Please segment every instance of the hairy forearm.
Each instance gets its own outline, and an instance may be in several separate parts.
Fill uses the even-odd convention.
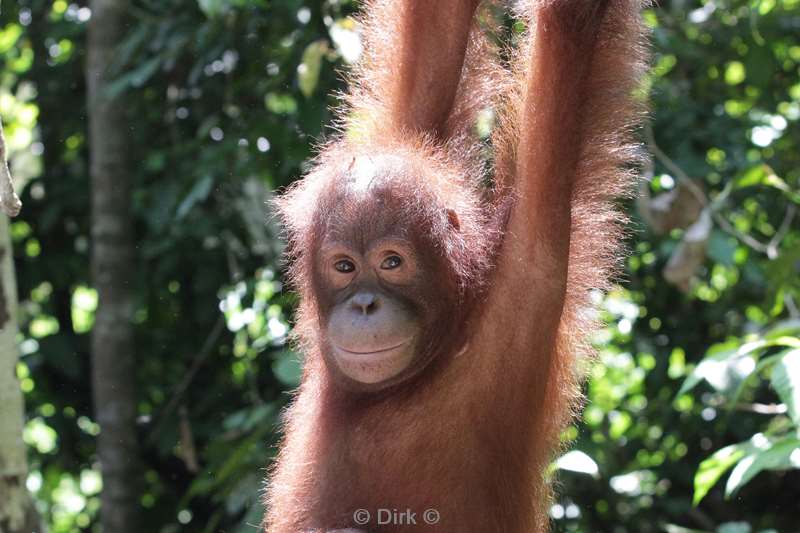
[[[353,72],[348,99],[352,112],[347,118],[348,126],[379,136],[415,133],[426,133],[434,137],[444,136],[443,130],[454,103],[462,71],[473,17],[480,0],[374,0],[367,3],[367,10],[361,15],[365,55]]]
[[[540,265],[550,264],[563,273],[569,253],[571,221],[570,207],[577,171],[587,113],[584,105],[590,89],[590,73],[599,33],[608,1],[599,0],[593,3],[574,2],[546,2],[537,9],[531,64],[524,89],[519,152],[517,170],[520,203],[518,210],[523,226],[540,236],[532,242],[542,256]]]
[[[452,107],[461,73],[472,19],[478,2],[474,0],[409,0],[404,2],[397,2],[400,19],[398,24],[399,32],[397,36],[397,57],[398,65],[396,75],[392,81],[391,100],[392,121],[400,128],[438,133]]]

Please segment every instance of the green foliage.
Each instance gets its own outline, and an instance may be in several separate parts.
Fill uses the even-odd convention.
[[[787,31],[784,21],[800,15],[799,2],[729,0],[722,2],[665,2],[645,14],[655,42],[654,68],[648,82],[653,107],[652,140],[646,139],[655,155],[648,195],[637,203],[625,289],[607,297],[604,314],[611,324],[597,339],[602,364],[593,370],[583,422],[565,437],[600,467],[595,482],[566,468],[562,472],[562,494],[552,512],[560,531],[796,531],[797,521],[792,515],[800,485],[798,431],[795,415],[800,371],[796,370],[800,232],[796,217],[800,184],[798,145],[800,138],[800,41],[796,32]],[[651,203],[687,184],[690,194],[671,197],[674,212],[699,213],[684,226],[664,230],[653,223]],[[699,235],[693,255],[679,255],[680,246],[702,212],[708,213],[709,224]],[[682,275],[665,282],[665,269],[678,263]]]
[[[733,467],[725,489],[725,497],[730,497],[762,470],[777,470],[800,469],[800,425],[798,421],[798,408],[800,404],[800,335],[800,322],[796,319],[779,323],[766,330],[763,335],[752,335],[745,339],[733,339],[724,344],[712,347],[681,387],[679,394],[685,393],[704,380],[719,393],[723,404],[733,409],[741,406],[741,398],[753,398],[769,376],[769,382],[781,403],[773,406],[753,406],[759,412],[777,414],[776,418],[765,423],[767,433],[757,433],[746,442],[726,446],[701,463],[695,478],[694,505],[698,504],[725,472]]]
[[[295,298],[280,283],[282,245],[267,202],[272,191],[297,178],[329,119],[330,95],[341,86],[335,68],[342,62],[332,35],[354,7],[347,1],[307,6],[297,0],[145,1],[131,2],[129,30],[115,56],[114,81],[108,91],[126,100],[136,181],[134,193],[137,249],[136,306],[140,432],[146,468],[141,499],[146,531],[251,531],[263,512],[259,501],[265,470],[277,444],[279,415],[289,398],[285,392],[299,382],[300,363],[286,342]],[[88,276],[89,219],[84,66],[86,24],[91,14],[85,4],[58,0],[4,1],[0,21],[0,100],[15,176],[21,179],[25,212],[12,225],[22,306],[22,361],[18,368],[27,400],[29,421],[25,436],[32,449],[30,486],[53,533],[96,530],[99,488],[85,480],[98,475],[94,448],[98,427],[92,419],[88,341],[98,301]]]
[[[600,308],[609,325],[596,338],[602,363],[592,368],[583,420],[563,436],[574,449],[558,461],[559,495],[551,511],[557,531],[780,533],[797,531],[800,388],[800,214],[800,48],[798,0],[666,0],[645,12],[654,45],[653,68],[642,90],[652,98],[652,137],[642,135],[656,156],[641,201],[627,206],[633,218],[626,277]],[[136,300],[135,307],[140,436],[145,467],[141,500],[146,531],[252,531],[263,513],[259,500],[264,474],[278,442],[280,414],[302,372],[299,357],[287,341],[296,298],[284,288],[279,233],[268,202],[272,194],[302,174],[313,143],[324,138],[340,81],[335,72],[358,58],[361,49],[351,1],[247,0],[133,0],[129,30],[115,56],[113,92],[126,100],[135,173]],[[90,235],[84,64],[88,7],[65,0],[4,1],[0,19],[0,110],[25,208],[11,228],[22,304],[19,377],[26,396],[32,471],[28,481],[52,532],[95,531],[100,487],[89,381],[88,339],[98,301],[87,272]],[[658,228],[652,207],[661,198],[687,223]],[[485,138],[494,124],[488,111],[477,126]]]

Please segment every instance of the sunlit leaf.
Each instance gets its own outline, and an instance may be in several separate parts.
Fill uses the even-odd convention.
[[[732,61],[726,66],[725,75],[725,80],[728,85],[736,85],[744,81],[746,77],[746,71],[744,65],[738,61]]]
[[[774,339],[782,337],[800,337],[800,319],[794,318],[796,319],[789,319],[777,322],[766,330],[763,335],[765,339]]]
[[[673,524],[665,524],[664,529],[665,533],[711,533],[706,530],[693,529],[680,526]]]
[[[9,51],[10,48],[16,44],[22,32],[22,28],[17,24],[11,24],[7,25],[0,33],[0,54],[4,54]]]
[[[753,2],[758,10],[760,15],[765,15],[772,11],[776,5],[776,0],[758,0]]]
[[[297,102],[290,94],[268,93],[265,97],[265,104],[268,110],[274,113],[281,114],[294,114],[297,110]]]
[[[717,354],[712,357],[704,358],[685,381],[677,395],[683,394],[704,380],[717,390],[722,392],[735,390],[739,385],[756,367],[756,361],[747,352],[741,353],[736,352],[732,353]]]
[[[794,349],[784,354],[777,362],[772,370],[771,383],[784,404],[786,404],[789,414],[796,424],[800,425],[800,349]]]
[[[561,456],[555,463],[556,468],[575,472],[587,474],[595,478],[599,476],[599,468],[596,462],[587,454],[578,450],[573,450]]]
[[[329,27],[329,33],[335,47],[346,63],[351,64],[355,63],[359,58],[363,50],[363,44],[355,22],[350,16],[336,21]]]
[[[750,447],[749,443],[745,442],[728,446],[716,451],[713,455],[701,462],[694,478],[694,486],[693,505],[697,505],[707,494],[712,487],[716,484],[723,474],[735,465],[741,458],[745,456]]]
[[[780,346],[795,348],[800,348],[800,339],[788,335],[767,340],[763,339],[745,343],[729,349],[726,344],[724,349],[719,349],[717,344],[711,348],[703,359],[684,382],[677,395],[681,395],[695,387],[700,381],[705,380],[718,390],[728,390],[756,369],[755,361],[758,357],[752,357],[765,349]]]
[[[759,185],[765,183],[770,168],[765,165],[759,165],[750,168],[737,178],[735,182],[736,187],[741,188]]]
[[[785,438],[773,443],[762,437],[763,445],[756,445],[734,468],[727,482],[725,491],[726,497],[730,497],[751,480],[755,475],[764,470],[783,470],[793,468],[800,468],[800,440],[796,438]],[[757,434],[750,442],[757,441]]]
[[[311,97],[317,87],[323,58],[328,49],[327,41],[323,40],[318,40],[308,45],[303,53],[302,62],[298,67],[298,84],[303,95],[307,98]]]
[[[752,527],[748,523],[744,522],[725,522],[727,523],[720,524],[716,530],[716,533],[751,533]]]

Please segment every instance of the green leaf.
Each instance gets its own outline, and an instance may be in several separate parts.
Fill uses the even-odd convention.
[[[743,188],[763,184],[766,180],[770,168],[765,165],[759,165],[751,168],[746,171],[734,181],[737,188]]]
[[[726,497],[730,497],[762,470],[773,470],[800,469],[800,439],[792,437],[787,437],[772,443],[762,434],[757,434],[751,439],[751,443],[758,443],[753,445],[753,451],[739,461],[728,479],[725,492]]]
[[[771,378],[771,384],[778,394],[784,404],[786,404],[789,415],[796,424],[800,425],[800,349],[795,349],[789,351],[782,356],[775,365],[772,371]]]
[[[673,524],[665,524],[664,529],[665,533],[711,533],[706,530],[702,530],[694,529],[687,528]]]
[[[752,529],[750,525],[745,522],[726,522],[718,526],[716,533],[751,533]]]
[[[109,97],[114,97],[131,87],[142,87],[157,71],[162,64],[162,60],[161,56],[156,56],[143,63],[133,70],[123,75],[107,85],[105,90]]]
[[[192,208],[196,204],[203,201],[208,197],[213,185],[213,179],[210,175],[206,175],[196,182],[190,191],[178,207],[176,211],[176,220],[182,219]]]
[[[225,11],[229,8],[229,3],[223,0],[198,0],[198,6],[208,18],[212,18],[219,15]]]
[[[732,408],[739,404],[739,399],[748,384],[756,381],[754,378],[758,377],[763,370],[773,365],[781,359],[789,350],[783,350],[775,354],[760,359],[757,364],[755,370],[743,379],[732,396],[728,396],[729,408]]]
[[[684,381],[676,396],[680,396],[688,392],[695,387],[701,382],[703,378],[699,375],[693,372],[684,380]]]
[[[11,23],[7,25],[0,33],[0,54],[6,54],[17,42],[22,33],[22,28],[20,25]]]
[[[256,504],[259,492],[264,480],[256,472],[242,477],[231,487],[230,492],[225,499],[225,509],[229,514],[234,515]]]
[[[800,319],[787,319],[775,323],[763,333],[764,338],[770,340],[782,337],[800,336]]]
[[[321,39],[311,43],[306,48],[302,57],[302,62],[298,67],[298,81],[299,87],[302,93],[306,98],[310,98],[313,94],[317,86],[321,69],[323,55],[328,51],[327,41]]]
[[[780,191],[790,200],[796,203],[800,203],[800,193],[794,190],[787,184],[785,180],[778,176],[770,166],[763,164],[750,168],[734,180],[735,188],[744,188],[758,185],[772,187]]]
[[[744,343],[737,347],[730,347],[730,342],[714,345],[707,351],[705,356],[684,382],[677,396],[686,393],[703,380],[707,381],[715,389],[723,392],[734,390],[756,369],[756,365],[751,363],[759,358],[758,353],[768,348],[783,346],[791,348],[800,348],[800,339],[790,336],[781,336],[774,338],[757,340]]]
[[[294,114],[297,110],[297,102],[290,94],[282,93],[268,93],[265,97],[265,106],[270,111],[277,114]]]
[[[746,70],[744,65],[738,61],[732,61],[726,66],[725,75],[725,80],[728,85],[736,85],[744,81],[746,77]]]
[[[281,354],[277,360],[273,362],[272,367],[273,373],[280,382],[291,387],[296,387],[300,382],[300,378],[302,374],[302,364],[297,354],[290,351],[286,351]]]
[[[123,42],[116,48],[112,66],[112,72],[117,73],[122,72],[125,66],[130,65],[132,61],[137,62],[140,58],[136,57],[136,54],[147,54],[143,50],[152,38],[152,27],[148,25],[137,25],[127,36]]]
[[[753,7],[758,9],[759,15],[765,15],[769,13],[773,10],[776,5],[776,0],[758,0],[757,2],[753,2],[754,6]]]
[[[240,522],[238,528],[231,533],[252,533],[254,528],[253,524],[258,524],[262,523],[265,510],[260,498],[255,498],[256,502],[251,503],[249,509]],[[259,493],[258,489],[255,493]]]
[[[742,352],[734,351],[730,353],[722,353],[703,359],[692,372],[682,386],[678,394],[683,394],[704,380],[715,389],[721,392],[734,391],[752,372],[756,366],[755,362],[749,351]]]
[[[599,468],[596,462],[590,456],[583,452],[578,450],[573,450],[563,455],[556,461],[554,466],[558,469],[587,474],[595,478],[599,478]]]
[[[718,481],[722,475],[737,463],[740,459],[746,455],[750,447],[750,442],[744,442],[725,447],[717,451],[707,459],[700,463],[694,478],[694,486],[693,505],[698,505],[702,499],[706,496],[709,491]]]
[[[734,255],[737,248],[737,241],[725,233],[716,229],[711,234],[709,241],[708,254],[712,259],[718,263],[728,266],[734,265]]]
[[[754,373],[757,374],[770,367],[780,360],[783,356],[789,350],[784,350],[777,353],[761,359],[758,364]]]

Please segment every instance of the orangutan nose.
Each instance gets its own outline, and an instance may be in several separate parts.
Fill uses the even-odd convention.
[[[378,309],[379,301],[376,295],[370,292],[360,292],[351,297],[351,305],[354,310],[364,315],[368,315],[373,313]]]

